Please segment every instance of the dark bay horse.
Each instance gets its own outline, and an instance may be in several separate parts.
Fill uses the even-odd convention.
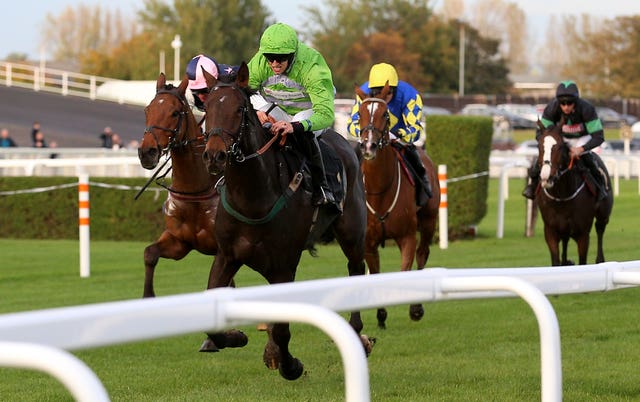
[[[342,215],[332,207],[313,207],[311,200],[311,189],[306,182],[307,172],[297,158],[292,159],[295,138],[288,137],[282,148],[279,136],[273,136],[263,128],[249,99],[251,92],[248,87],[248,67],[243,61],[234,84],[221,83],[205,72],[210,91],[206,104],[206,149],[203,156],[210,172],[216,175],[224,172],[225,178],[218,188],[222,207],[218,209],[215,232],[219,247],[209,280],[209,288],[226,286],[243,264],[248,266],[263,276],[270,284],[292,282],[302,253],[305,249],[314,251],[314,243],[326,240],[327,233],[336,238],[346,257],[349,276],[365,274],[364,249],[366,214],[362,177],[357,156],[351,145],[339,134],[329,129],[322,135],[321,140],[333,150],[343,167],[338,175],[344,193]],[[303,364],[289,352],[290,333],[289,323],[281,322],[270,325],[264,357],[265,364],[272,369],[278,368],[283,377],[290,380],[298,379],[303,372]],[[359,334],[363,326],[359,312],[352,312],[349,323]],[[366,336],[361,335],[366,351],[370,351],[371,344]],[[215,343],[221,334],[209,334],[209,338]]]
[[[420,156],[425,167],[432,189],[432,196],[424,207],[417,207],[415,199],[415,189],[411,175],[406,168],[402,157],[397,149],[390,143],[389,128],[389,115],[385,99],[391,89],[386,85],[378,97],[368,97],[358,86],[355,91],[362,101],[359,111],[360,117],[360,138],[359,143],[363,156],[361,164],[365,184],[366,202],[368,210],[366,238],[365,259],[371,275],[380,273],[380,261],[378,249],[388,239],[393,239],[401,252],[401,271],[411,270],[415,255],[418,270],[424,268],[429,257],[431,244],[435,231],[440,200],[440,190],[434,165],[428,155],[420,149]],[[409,314],[412,320],[420,320],[425,313],[421,304],[410,305]],[[384,329],[387,315],[386,309],[380,307],[377,312],[378,326]],[[417,232],[421,233],[419,243],[417,239]]]
[[[573,265],[573,262],[567,259],[567,246],[570,238],[576,241],[580,266],[587,263],[590,232],[594,221],[597,237],[597,250],[596,263],[605,262],[603,250],[603,237],[613,206],[613,198],[612,191],[608,191],[608,196],[601,201],[597,200],[596,189],[590,174],[581,162],[571,159],[569,146],[562,137],[561,130],[564,121],[546,130],[538,120],[538,125],[543,134],[539,138],[537,163],[541,169],[540,174],[541,191],[536,194],[536,201],[543,219],[545,240],[549,248],[552,266]],[[593,154],[609,187],[609,178],[607,169],[598,156]],[[562,242],[562,255],[560,258],[559,247]]]
[[[206,255],[215,255],[217,251],[217,243],[213,234],[219,197],[215,189],[215,184],[219,177],[210,175],[203,161],[204,138],[200,128],[185,98],[188,78],[184,78],[178,87],[166,83],[165,75],[161,73],[157,80],[156,95],[145,109],[146,119],[146,128],[138,151],[141,164],[146,169],[155,169],[163,156],[170,155],[172,175],[171,186],[167,187],[168,195],[163,207],[165,219],[165,230],[155,242],[145,248],[144,255],[145,270],[144,297],[155,297],[153,282],[155,268],[160,258],[182,259],[192,250],[196,250]]]

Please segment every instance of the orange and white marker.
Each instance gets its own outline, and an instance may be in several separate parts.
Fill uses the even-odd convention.
[[[448,210],[447,187],[447,169],[446,165],[438,165],[438,179],[440,187],[439,223],[439,245],[441,249],[448,249]]]
[[[79,197],[79,231],[80,253],[80,277],[90,277],[90,230],[89,209],[89,178],[87,174],[81,174],[79,177],[78,191]]]

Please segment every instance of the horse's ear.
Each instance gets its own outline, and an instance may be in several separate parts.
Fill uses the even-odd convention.
[[[203,75],[207,84],[207,88],[210,90],[216,85],[217,81],[217,79],[211,74],[204,69],[204,67],[200,67],[202,68]]]
[[[356,84],[354,84],[355,86],[355,91],[356,95],[361,99],[359,100],[363,100],[367,98],[367,94]]]
[[[389,82],[388,79],[385,83],[385,85],[381,91],[380,95],[378,97],[382,99],[386,99],[387,95],[388,95],[390,90]]]
[[[189,82],[189,79],[187,74],[185,74],[178,88],[178,91],[181,96],[184,96],[186,92],[187,87]]]
[[[239,67],[236,79],[236,84],[241,88],[246,88],[248,85],[249,76],[248,67],[247,63],[244,60]]]
[[[157,80],[156,88],[156,92],[161,91],[159,90],[164,89],[166,82],[166,78],[165,74],[161,72]]]
[[[545,128],[540,119],[537,120],[537,125],[540,130],[543,131],[544,131]]]

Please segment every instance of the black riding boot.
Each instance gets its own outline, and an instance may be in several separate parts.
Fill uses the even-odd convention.
[[[607,194],[606,183],[603,183],[604,179],[601,172],[598,167],[591,152],[586,152],[580,156],[580,158],[588,169],[594,180],[594,182],[597,188],[597,200],[600,201],[606,198]]]
[[[407,144],[405,147],[405,157],[413,169],[416,182],[416,202],[418,206],[424,206],[432,196],[432,189],[428,178],[426,174],[426,170],[418,153],[417,149],[414,144]]]
[[[307,133],[312,136],[308,141],[307,145],[311,161],[310,168],[312,179],[312,184],[313,190],[312,201],[313,205],[318,205],[333,204],[337,206],[335,198],[328,184],[323,160],[319,144],[317,138],[311,133]]]
[[[525,197],[532,200],[535,198],[535,193],[539,183],[540,168],[537,163],[534,163],[528,171],[529,178],[529,182],[521,194]]]

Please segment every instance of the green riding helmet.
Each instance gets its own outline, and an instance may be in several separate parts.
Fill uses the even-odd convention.
[[[259,52],[263,54],[291,54],[296,52],[298,45],[298,40],[296,32],[293,28],[286,24],[282,23],[277,23],[268,27],[264,32],[260,40]]]

